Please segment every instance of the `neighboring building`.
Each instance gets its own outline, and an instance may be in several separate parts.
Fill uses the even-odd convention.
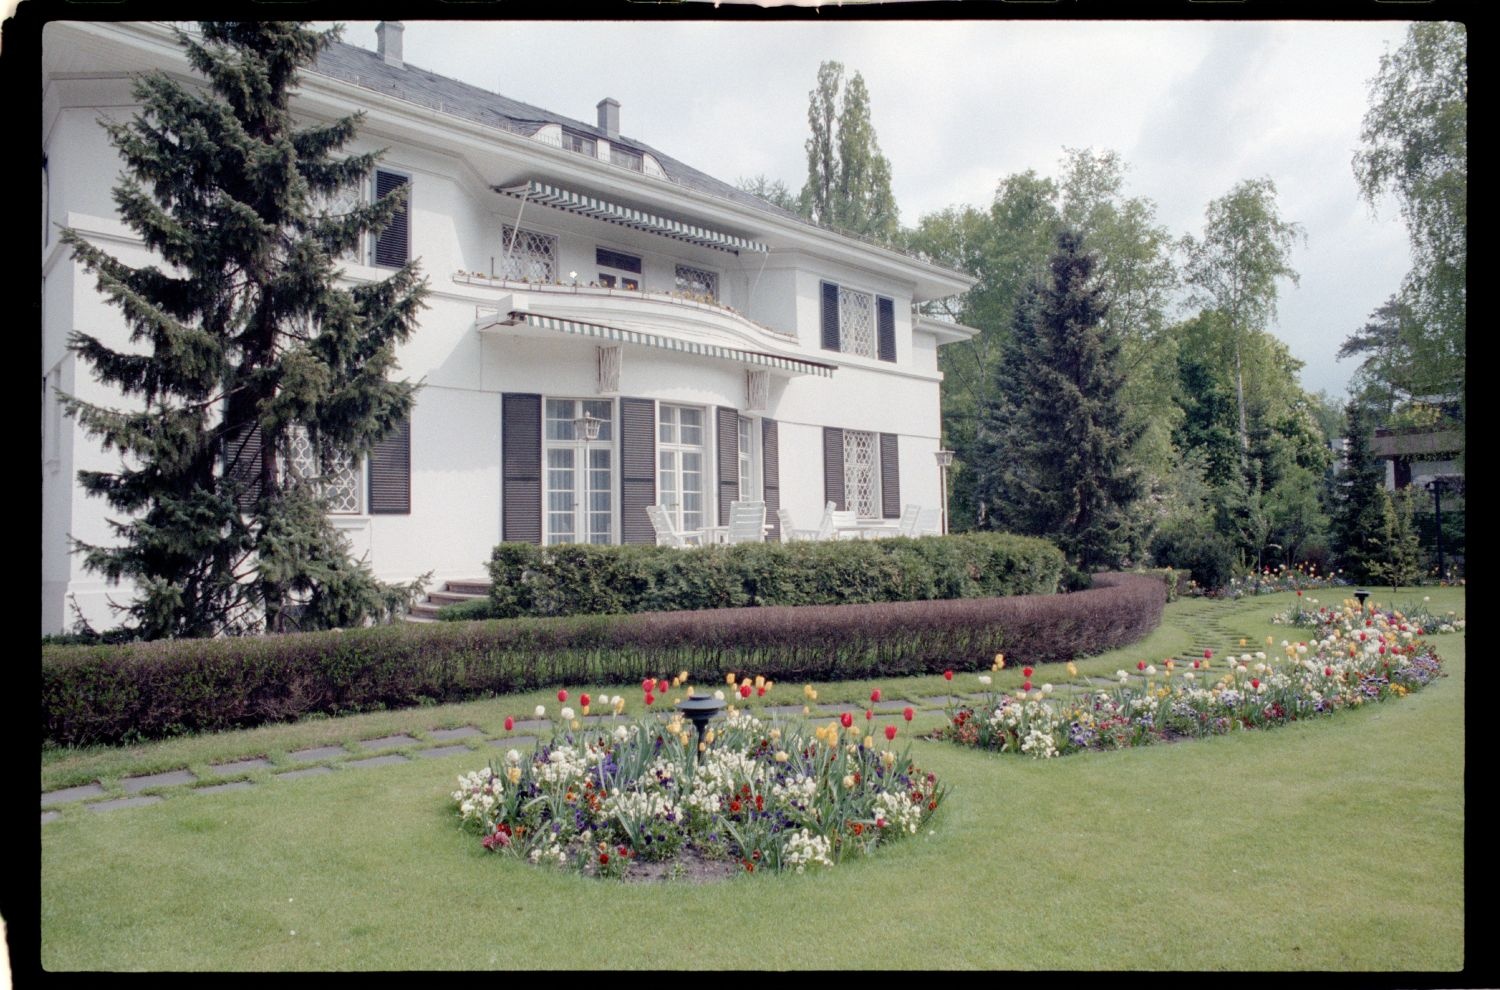
[[[1379,428],[1374,431],[1371,448],[1374,456],[1386,462],[1386,490],[1394,491],[1416,485],[1421,486],[1438,477],[1461,481],[1462,475],[1458,460],[1463,438],[1457,429],[1440,427],[1409,427],[1395,429]]]
[[[419,329],[399,354],[402,375],[423,382],[410,422],[362,464],[348,465],[331,485],[339,526],[382,579],[405,580],[430,570],[438,581],[480,575],[496,542],[650,542],[654,535],[644,507],[661,502],[686,530],[726,523],[729,501],[746,496],[787,508],[799,526],[815,526],[826,499],[872,520],[899,517],[903,504],[940,505],[938,348],[974,331],[914,314],[915,304],[965,292],[974,281],[959,273],[826,231],[621,134],[621,106],[602,99],[592,126],[403,64],[400,23],[383,23],[377,52],[336,44],[303,78],[293,105],[309,122],[365,111],[356,150],[388,148],[365,196],[410,183],[408,208],[392,227],[344,264],[349,283],[376,281],[413,256],[420,259],[432,290]],[[150,262],[140,240],[117,218],[110,192],[121,166],[98,120],[131,113],[130,74],[154,68],[191,75],[170,31],[163,24],[53,22],[43,35],[42,630],[55,633],[71,623],[70,600],[100,628],[116,623],[105,599],[130,595],[83,569],[68,540],[108,543],[108,507],[76,486],[78,470],[116,468],[119,460],[58,413],[58,391],[100,404],[121,402],[65,349],[68,332],[82,329],[124,346],[124,321],[58,241],[54,225],[72,226],[131,265]],[[593,441],[574,432],[583,416],[600,420]]]

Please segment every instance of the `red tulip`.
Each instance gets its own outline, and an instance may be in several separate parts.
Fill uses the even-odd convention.
[[[1325,666],[1324,672],[1325,676],[1333,676],[1333,671],[1331,666]]]
[[[1139,671],[1144,671],[1147,665],[1143,659],[1142,661],[1138,661],[1137,667]]]
[[[1195,670],[1200,668],[1200,661],[1194,660],[1192,665]]]
[[[599,861],[600,865],[607,865],[610,857],[607,853],[601,853],[599,856]]]
[[[872,703],[878,703],[881,698],[881,693],[879,689],[876,689],[871,692],[870,699]]]
[[[512,731],[515,723],[513,717],[507,716],[504,721],[504,727],[507,732]]]
[[[1032,683],[1029,679],[1024,681],[1022,687],[1024,691],[1032,691]]]
[[[842,725],[846,728],[849,728],[852,724],[853,719],[851,713],[845,711],[841,716],[840,720]]]
[[[1204,659],[1211,659],[1214,652],[1210,649],[1204,649]]]
[[[557,696],[559,703],[565,703],[568,699],[569,695],[566,689],[558,690]]]
[[[584,707],[590,706],[591,702],[590,696],[586,693],[580,694],[580,704]]]
[[[893,741],[897,734],[897,727],[893,725],[889,725],[885,727],[885,735],[888,741]]]
[[[666,680],[662,679],[656,682],[656,692],[664,695],[670,686]]]
[[[742,698],[748,699],[752,693],[752,689],[750,685],[746,684],[740,687],[739,692]]]
[[[1251,684],[1252,688],[1258,688],[1260,684],[1258,678],[1251,678]]]
[[[945,671],[943,675],[946,680],[951,681],[953,677],[953,671],[950,669]]]
[[[912,721],[914,715],[914,711],[912,707],[906,707],[903,711],[903,718],[908,722]]]
[[[865,716],[868,721],[873,719],[873,714],[872,710],[866,709]]]
[[[1298,597],[1301,597],[1304,593],[1300,590],[1299,589],[1296,593]]]
[[[764,685],[763,685],[757,689],[757,696],[764,696],[766,689]]]
[[[1023,676],[1026,678],[1030,678],[1034,672],[1034,668],[1030,666],[1023,667]]]
[[[649,692],[653,689],[655,682],[653,678],[647,678],[643,680],[641,685],[643,692]]]
[[[647,706],[653,705],[656,699],[654,694],[647,692],[644,697],[644,701]]]

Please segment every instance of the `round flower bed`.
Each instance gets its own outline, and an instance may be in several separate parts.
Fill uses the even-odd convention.
[[[823,869],[919,831],[940,806],[946,792],[933,775],[913,765],[908,745],[898,746],[899,726],[856,725],[853,717],[815,728],[805,724],[769,725],[748,712],[730,707],[699,742],[694,727],[679,716],[649,713],[633,721],[620,718],[617,698],[610,718],[586,726],[566,707],[553,721],[553,737],[526,754],[511,749],[499,764],[461,776],[453,796],[463,825],[479,835],[486,850],[601,876],[623,877],[639,864],[687,859],[721,862],[743,872]]]
[[[1441,659],[1408,623],[1367,611],[1362,618],[1342,612],[1319,628],[1323,638],[1309,643],[1282,642],[1284,656],[1268,658],[1263,651],[1214,661],[1212,651],[1186,665],[1167,659],[1160,668],[1141,660],[1135,676],[1124,670],[1117,671],[1115,688],[1053,698],[1051,683],[1033,690],[1030,667],[1021,691],[988,694],[980,704],[949,707],[946,725],[936,735],[961,744],[1045,759],[1086,749],[1110,749],[1226,733],[1237,728],[1263,728],[1408,694],[1441,675]]]

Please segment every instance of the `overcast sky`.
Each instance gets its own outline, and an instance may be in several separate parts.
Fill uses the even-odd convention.
[[[762,173],[799,190],[806,176],[807,100],[820,62],[831,58],[862,74],[869,90],[873,124],[890,165],[903,224],[950,205],[988,205],[1002,176],[1030,169],[1056,177],[1064,147],[1112,148],[1128,163],[1126,195],[1149,197],[1172,234],[1201,233],[1205,206],[1243,178],[1270,177],[1278,189],[1281,216],[1303,224],[1308,240],[1293,256],[1301,287],[1283,283],[1276,333],[1304,363],[1303,387],[1343,397],[1354,362],[1333,360],[1337,347],[1397,286],[1410,265],[1406,234],[1393,200],[1373,212],[1359,197],[1350,165],[1379,57],[1404,39],[1405,22],[890,21],[840,22],[451,22],[409,20],[404,33],[405,61],[589,123],[606,95],[621,102],[621,132],[728,182]],[[374,49],[373,22],[346,22],[344,41]]]

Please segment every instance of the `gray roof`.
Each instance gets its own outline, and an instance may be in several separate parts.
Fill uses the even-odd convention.
[[[375,91],[528,137],[546,124],[558,124],[573,131],[654,156],[671,182],[691,190],[755,208],[778,217],[808,223],[804,218],[693,168],[645,144],[623,136],[612,139],[598,127],[496,94],[481,88],[407,64],[398,66],[388,65],[378,53],[338,41],[320,53],[315,71]]]

